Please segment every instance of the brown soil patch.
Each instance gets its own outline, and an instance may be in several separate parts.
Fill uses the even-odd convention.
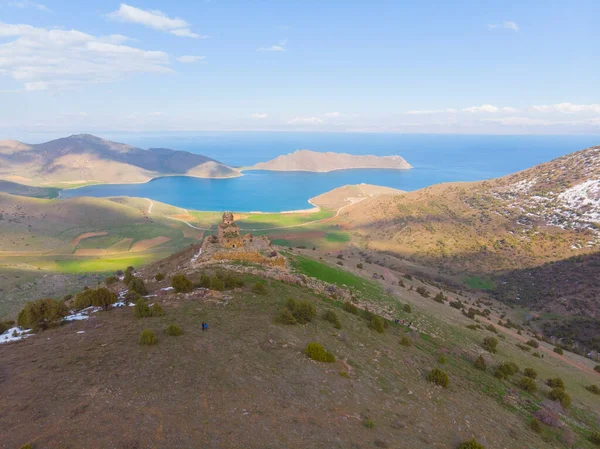
[[[293,232],[281,233],[269,234],[269,238],[272,240],[278,239],[289,240],[310,239],[315,238],[319,238],[323,237],[327,234],[322,231],[311,231],[307,232]]]
[[[72,240],[72,244],[73,246],[77,246],[82,240],[93,237],[104,236],[109,234],[109,232],[107,231],[101,231],[97,232],[90,232],[84,233],[78,236]]]
[[[142,240],[134,243],[130,250],[132,252],[136,252],[143,251],[150,248],[160,245],[167,242],[171,240],[170,238],[163,236],[159,236],[152,239]]]
[[[173,215],[169,215],[173,218],[186,221],[195,221],[195,217],[189,214],[171,214]]]

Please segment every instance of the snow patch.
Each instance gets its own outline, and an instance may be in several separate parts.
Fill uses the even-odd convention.
[[[19,327],[14,327],[9,329],[2,334],[0,334],[0,344],[22,340],[35,334],[30,334],[31,330],[29,329],[23,329]]]

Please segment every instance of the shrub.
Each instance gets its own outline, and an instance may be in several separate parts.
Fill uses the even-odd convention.
[[[498,341],[496,338],[492,337],[485,337],[483,341],[482,347],[491,353],[496,353],[497,351],[497,347]]]
[[[132,291],[128,291],[125,296],[125,298],[128,302],[132,302],[134,303],[138,301],[141,297],[138,293]]]
[[[462,309],[462,305],[461,301],[457,300],[456,301],[452,301],[449,303],[450,307],[454,308],[459,310]]]
[[[560,403],[564,408],[568,408],[570,406],[571,402],[571,398],[569,394],[562,388],[559,388],[555,387],[550,391],[549,395],[548,395],[550,399],[560,402]]]
[[[531,347],[526,345],[523,345],[519,343],[516,343],[516,346],[522,350],[526,352],[527,352],[531,351]]]
[[[349,378],[349,374],[346,371],[343,371],[339,372],[339,374],[340,376],[345,378]]]
[[[600,395],[600,388],[596,385],[588,385],[590,386],[586,386],[585,388],[592,393],[598,395]]]
[[[26,444],[24,444],[23,447],[22,445],[20,449],[32,449],[32,445],[28,443]]]
[[[123,281],[125,285],[129,285],[132,280],[135,279],[135,278],[132,271],[127,270],[124,275],[124,277]]]
[[[507,379],[519,371],[517,366],[511,362],[507,362],[497,366],[493,375],[499,379]]]
[[[110,308],[113,303],[117,302],[118,298],[116,294],[105,288],[100,288],[94,291],[90,290],[92,293],[92,305],[97,307],[101,307],[106,310]]]
[[[557,377],[555,378],[547,379],[546,384],[552,388],[560,388],[565,389],[564,382],[561,378]]]
[[[289,308],[285,307],[280,310],[280,311],[277,316],[275,321],[280,324],[289,325],[293,325],[297,323],[297,321],[292,314],[292,313]]]
[[[447,388],[449,381],[448,375],[444,372],[438,368],[434,368],[427,374],[426,380],[435,384],[444,387],[442,388]]]
[[[320,344],[316,342],[312,342],[307,345],[305,351],[306,355],[307,355],[312,359],[316,361],[331,363],[335,362],[335,356],[332,354],[326,351],[324,347]]]
[[[537,385],[535,381],[532,378],[528,377],[522,377],[519,382],[519,387],[525,391],[532,393],[537,391]]]
[[[526,342],[526,344],[534,348],[538,348],[539,346],[539,344],[537,340],[531,339],[530,340]]]
[[[600,432],[594,431],[596,432],[592,432],[590,436],[590,441],[595,444],[599,446],[600,446]]]
[[[438,360],[438,361],[440,364],[444,364],[446,363],[446,359],[444,355],[441,355]]]
[[[542,428],[540,422],[540,421],[535,418],[533,418],[530,423],[530,427],[534,432],[538,433],[538,434],[542,432]]]
[[[375,427],[375,423],[374,422],[372,419],[365,419],[363,422],[363,426],[370,429]]]
[[[312,302],[307,300],[297,301],[291,299],[287,301],[286,306],[290,311],[293,316],[299,324],[305,324],[312,321],[312,320],[316,315],[316,307]]]
[[[226,289],[231,289],[244,286],[244,284],[243,280],[239,279],[231,273],[226,274],[221,277],[223,281]]]
[[[474,438],[472,439],[462,443],[458,448],[459,449],[485,449],[485,447],[477,442]]]
[[[595,365],[594,369],[595,371],[600,373],[600,364],[596,364],[598,365]]]
[[[363,265],[362,263],[358,263],[356,267],[359,269],[363,269]]]
[[[183,333],[181,327],[176,324],[169,324],[169,325],[166,330],[166,334],[169,336],[181,336]]]
[[[541,354],[540,356],[539,352],[533,352],[533,354],[532,355],[537,358],[541,358]]]
[[[157,273],[155,276],[155,280],[159,282],[165,279],[165,275],[161,273]]]
[[[412,311],[411,306],[409,304],[405,304],[403,307],[403,311],[406,313],[411,313]]]
[[[416,289],[416,292],[420,294],[421,296],[426,298],[430,297],[430,294],[427,289],[421,286]]]
[[[257,294],[261,294],[262,295],[266,293],[265,283],[259,281],[254,284],[252,288],[252,292]]]
[[[367,309],[369,308],[366,308],[361,311],[361,317],[370,322],[375,316],[376,315]]]
[[[497,334],[498,332],[494,325],[493,324],[489,324],[486,328],[488,330],[492,332]]]
[[[143,298],[140,298],[135,304],[134,310],[135,314],[135,316],[139,318],[143,318],[152,316],[152,313],[150,308],[146,302]]]
[[[344,311],[348,312],[355,315],[358,315],[359,311],[359,309],[353,304],[349,301],[346,301],[343,307]]]
[[[202,273],[198,285],[199,287],[208,289],[209,287],[210,289],[210,278],[206,273]]]
[[[480,356],[475,360],[474,365],[475,368],[479,370],[485,371],[486,369],[486,364],[485,360],[482,355],[478,355]]]
[[[172,277],[171,285],[177,293],[187,293],[193,291],[194,286],[192,282],[183,274],[177,274]]]
[[[323,317],[324,319],[332,324],[333,324],[336,329],[341,329],[341,323],[340,323],[338,318],[334,311],[330,310],[329,310],[327,311],[326,311]]]
[[[25,328],[38,329],[44,329],[58,325],[69,312],[64,302],[49,298],[27,302],[19,314],[17,321],[18,326]]]
[[[445,297],[441,291],[433,298],[435,302],[441,303],[443,304],[446,298]]]
[[[405,286],[404,282],[400,279],[399,281],[398,279],[398,286],[401,287],[405,288]]]
[[[468,324],[470,325],[466,325],[466,327],[472,330],[476,330],[480,327],[476,324]]]
[[[118,282],[118,278],[115,276],[108,276],[104,281],[107,286],[109,286]]]
[[[524,373],[525,376],[532,379],[536,379],[537,377],[537,373],[534,369],[530,368],[525,368]]]
[[[406,336],[404,334],[400,339],[400,344],[403,346],[410,347],[412,344],[411,340]]]
[[[225,284],[223,280],[217,276],[212,276],[210,282],[210,289],[216,291],[223,291],[225,288]],[[253,286],[253,290],[254,292],[254,288]]]
[[[142,296],[148,295],[148,291],[143,280],[138,278],[134,278],[129,284],[129,290],[137,293]]]
[[[11,320],[6,320],[8,321],[1,321],[0,324],[0,334],[4,333],[5,332],[12,327],[15,323],[15,322]]]
[[[157,343],[157,341],[156,337],[152,331],[148,329],[144,329],[140,335],[140,339],[139,343],[143,345],[153,345]]]
[[[383,333],[386,331],[385,330],[382,319],[381,318],[377,316],[373,316],[369,324],[369,328],[379,333]]]
[[[557,346],[555,348],[554,346],[553,352],[558,353],[556,354],[562,355],[564,354],[563,349]]]
[[[161,317],[165,315],[163,308],[156,302],[152,305],[150,312],[151,316],[154,317]]]

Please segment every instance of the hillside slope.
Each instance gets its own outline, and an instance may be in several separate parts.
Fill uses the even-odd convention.
[[[324,153],[307,150],[299,150],[289,154],[279,156],[272,160],[256,164],[248,169],[257,170],[288,171],[301,171],[324,172],[347,169],[369,168],[394,169],[408,169],[413,168],[401,156],[394,156],[354,155],[343,153],[338,153],[328,152]]]
[[[230,177],[239,176],[239,171],[201,155],[161,148],[145,150],[128,145],[113,142],[90,135],[74,135],[40,144],[31,145],[13,141],[0,141],[0,178],[28,185],[56,185],[65,186],[71,184],[94,183],[115,183],[146,182],[154,177],[174,174],[202,177]]]

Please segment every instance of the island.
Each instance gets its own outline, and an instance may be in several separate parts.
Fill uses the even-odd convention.
[[[298,150],[290,154],[279,156],[269,161],[258,163],[253,166],[244,168],[247,170],[291,171],[328,172],[347,169],[389,169],[402,170],[411,169],[412,167],[405,159],[400,156],[353,155],[345,153],[323,152],[318,152],[310,150]]]

